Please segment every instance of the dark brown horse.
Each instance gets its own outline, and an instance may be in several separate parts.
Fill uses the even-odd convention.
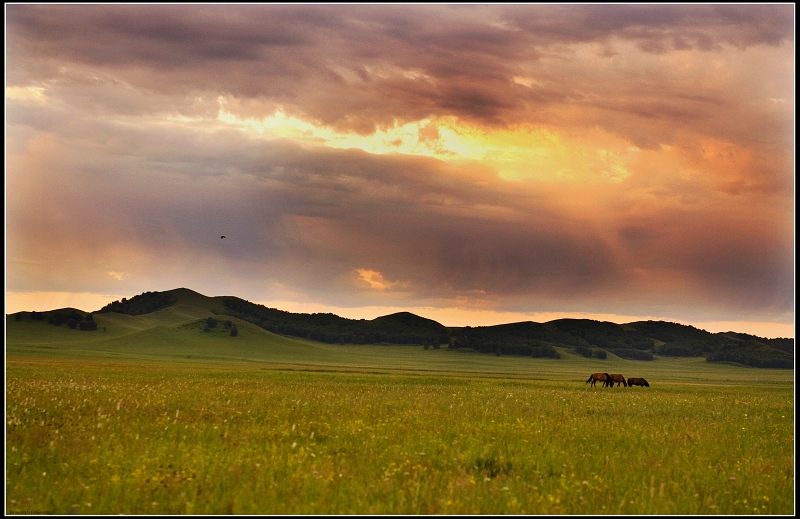
[[[650,387],[649,383],[643,378],[629,378],[627,382],[629,387],[630,385],[631,387],[635,385],[646,387]]]
[[[611,384],[610,374],[606,373],[592,373],[586,383],[591,382],[591,386],[594,387],[597,381],[603,381],[603,388]]]
[[[627,387],[628,384],[627,384],[624,376],[620,374],[611,374],[609,375],[610,379],[610,384],[613,388],[615,382],[617,386],[618,387],[622,383],[623,387]]]

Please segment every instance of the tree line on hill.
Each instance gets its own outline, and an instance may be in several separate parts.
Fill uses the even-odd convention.
[[[369,321],[362,319],[358,320],[343,318],[331,313],[321,313],[305,314],[288,312],[252,303],[236,298],[224,298],[224,303],[228,314],[277,334],[304,338],[332,344],[415,344],[437,348],[450,342],[450,336],[446,327],[436,322],[407,313],[402,313],[381,317]]]
[[[27,314],[32,321],[45,321],[49,324],[56,326],[66,323],[69,328],[87,331],[97,330],[97,323],[94,321],[92,313],[85,313],[72,309],[61,309],[47,312],[20,312],[15,315],[15,321],[22,321]]]
[[[404,312],[383,316],[372,320],[343,318],[331,313],[293,313],[267,307],[234,297],[222,297],[225,313],[277,334],[304,338],[332,344],[413,344],[436,349],[444,346],[453,350],[469,350],[498,355],[517,355],[541,358],[560,358],[556,347],[565,348],[585,357],[605,359],[609,353],[625,359],[652,361],[655,355],[671,357],[705,357],[708,362],[726,362],[755,367],[794,369],[794,339],[786,338],[769,339],[735,332],[711,333],[691,326],[662,321],[644,321],[621,324],[584,319],[561,319],[546,323],[524,322],[491,326],[446,327],[435,321]],[[137,296],[108,304],[95,313],[116,312],[131,315],[141,315],[174,305],[177,300],[174,292],[145,292]],[[44,320],[57,326],[63,323],[82,330],[97,330],[91,315],[68,309],[47,312],[24,312],[16,314],[17,321],[29,313],[31,320]]]
[[[125,298],[108,304],[95,313],[101,313],[114,312],[129,315],[141,315],[153,312],[172,305],[176,303],[177,299],[171,294],[163,292],[145,292],[130,299]]]
[[[445,345],[450,349],[468,349],[498,355],[518,355],[542,358],[560,358],[556,346],[570,349],[583,356],[604,359],[610,353],[625,359],[652,361],[655,355],[677,357],[705,357],[708,362],[730,362],[755,367],[794,368],[794,339],[768,339],[734,332],[712,333],[686,325],[660,321],[642,321],[624,325],[585,319],[564,319],[543,323],[526,322],[480,327],[445,327],[434,321],[404,313],[381,317],[371,321],[347,319],[329,313],[301,314],[287,312],[228,297],[225,303],[227,311],[233,315],[275,333],[331,343],[375,344],[379,343],[420,344],[426,347]]]

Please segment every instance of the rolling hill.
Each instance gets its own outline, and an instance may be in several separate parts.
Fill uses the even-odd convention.
[[[326,346],[340,344],[385,345],[410,345],[504,355],[514,355],[545,358],[560,358],[559,350],[590,358],[604,359],[609,355],[631,360],[649,361],[659,357],[703,357],[709,362],[724,362],[753,367],[794,369],[794,339],[769,339],[734,332],[712,333],[690,326],[660,321],[644,321],[621,324],[583,319],[560,319],[545,323],[525,322],[475,327],[446,327],[435,321],[407,312],[401,312],[367,320],[346,319],[330,313],[301,314],[266,307],[232,296],[209,297],[185,288],[161,292],[147,292],[112,303],[94,312],[68,308],[42,312],[19,312],[6,317],[7,350],[34,345],[41,349],[64,347],[69,344],[90,351],[112,351],[116,354],[161,355],[167,352],[176,358],[227,358],[258,359],[269,353],[269,358],[297,358],[298,353],[323,361],[337,362],[336,350]]]

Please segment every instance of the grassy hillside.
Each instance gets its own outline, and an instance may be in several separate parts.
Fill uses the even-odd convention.
[[[203,365],[209,361],[228,363],[248,363],[259,369],[293,369],[339,371],[442,373],[470,376],[511,377],[545,380],[562,380],[581,385],[591,372],[603,371],[646,378],[652,384],[670,384],[691,381],[712,381],[736,384],[757,382],[766,383],[791,381],[793,370],[763,370],[707,363],[705,359],[657,357],[651,362],[623,359],[610,352],[605,359],[588,358],[565,346],[554,346],[560,359],[543,359],[506,355],[483,355],[472,349],[426,349],[418,345],[397,345],[329,344],[308,339],[280,336],[239,318],[225,314],[224,298],[207,297],[185,289],[172,292],[177,296],[174,304],[148,314],[128,315],[114,312],[94,313],[97,330],[88,331],[49,324],[46,319],[37,321],[12,315],[6,317],[6,347],[7,363],[18,357],[76,358],[177,363]],[[378,319],[435,326],[416,316],[399,314]],[[234,338],[222,324],[205,332],[207,318],[212,317],[221,323],[229,321],[239,330]]]
[[[208,306],[183,303],[142,316],[131,316],[112,312],[93,316],[98,325],[97,331],[83,331],[36,321],[16,321],[11,315],[6,318],[6,355],[32,355],[106,357],[130,359],[158,359],[175,361],[205,359],[284,362],[296,359],[315,358],[322,362],[330,361],[332,356],[322,348],[284,338],[232,317],[212,313]],[[229,320],[238,328],[238,336],[232,337],[229,331],[220,326],[205,332],[206,319],[211,316],[223,320]]]
[[[162,292],[149,292],[108,305],[97,312],[88,313],[72,308],[41,312],[21,312],[6,317],[6,354],[62,355],[100,357],[170,359],[176,362],[201,359],[326,366],[348,366],[360,369],[403,369],[532,375],[543,370],[550,376],[584,371],[624,370],[640,377],[657,371],[666,364],[677,366],[690,365],[703,372],[714,372],[706,357],[732,364],[771,367],[793,367],[794,339],[765,339],[737,333],[714,334],[685,325],[652,321],[622,324],[580,319],[562,319],[542,324],[527,322],[478,327],[446,328],[437,322],[404,311],[370,320],[350,320],[331,314],[297,314],[264,307],[231,296],[209,297],[185,288]],[[679,373],[665,374],[665,378],[680,377]],[[219,325],[209,327],[209,320]]]

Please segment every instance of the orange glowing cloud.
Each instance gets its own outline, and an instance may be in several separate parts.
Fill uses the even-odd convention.
[[[381,291],[389,289],[393,286],[397,285],[397,283],[386,280],[381,272],[369,269],[360,268],[355,270],[358,274],[360,280],[366,282],[369,286],[372,289]]]

